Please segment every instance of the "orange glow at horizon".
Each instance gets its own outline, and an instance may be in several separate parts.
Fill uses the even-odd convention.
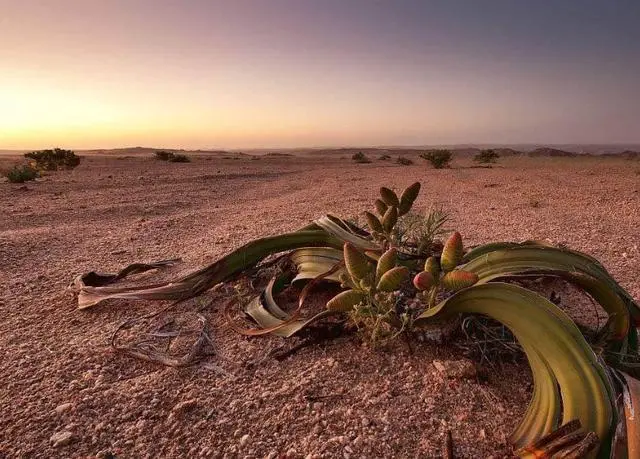
[[[420,0],[403,2],[352,0],[341,2],[222,0],[113,0],[107,3],[88,0],[23,0],[4,4],[0,18],[0,149],[36,149],[57,146],[79,149],[148,146],[175,148],[256,148],[320,146],[415,145],[469,143],[598,143],[639,141],[640,105],[637,88],[640,71],[635,27],[622,27],[634,15],[598,5],[599,28],[574,12],[519,4],[475,8]]]

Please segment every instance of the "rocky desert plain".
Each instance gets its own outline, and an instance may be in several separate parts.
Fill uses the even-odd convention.
[[[478,167],[468,155],[456,155],[450,169],[435,170],[414,151],[390,152],[390,160],[378,161],[379,152],[366,152],[373,162],[359,165],[351,160],[352,151],[288,152],[284,155],[190,152],[191,163],[171,163],[155,160],[150,149],[80,152],[82,163],[71,171],[52,172],[34,182],[0,185],[0,457],[117,457],[308,458],[441,457],[447,432],[451,432],[456,457],[474,458],[511,457],[507,437],[522,416],[532,391],[531,376],[525,361],[476,362],[465,349],[450,343],[418,341],[411,350],[401,340],[373,350],[352,333],[303,348],[282,358],[275,358],[300,343],[298,338],[243,337],[230,328],[221,310],[225,297],[214,291],[173,308],[165,318],[188,327],[199,310],[211,323],[209,355],[193,367],[171,368],[113,352],[110,335],[122,322],[160,310],[167,303],[112,300],[87,310],[78,310],[74,293],[67,288],[76,275],[90,271],[114,272],[131,263],[181,258],[182,262],[159,276],[178,276],[203,266],[255,238],[298,229],[325,213],[352,218],[371,208],[380,185],[400,189],[418,180],[423,185],[415,208],[441,206],[451,214],[450,228],[460,230],[467,246],[492,241],[537,239],[574,248],[597,257],[632,296],[640,300],[640,160],[620,157],[504,156],[492,168]],[[588,302],[576,314],[587,322],[603,318]],[[0,156],[0,169],[21,159],[8,153]],[[406,167],[395,162],[399,154],[415,161]],[[452,371],[453,362],[468,364],[467,372]]]

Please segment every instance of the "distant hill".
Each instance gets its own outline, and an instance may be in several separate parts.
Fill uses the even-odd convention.
[[[640,151],[624,150],[626,151],[624,151],[620,153],[607,153],[602,155],[602,156],[611,157],[619,157],[627,159],[640,159]]]
[[[439,149],[446,149],[451,151],[455,157],[469,158],[474,156],[484,149],[492,149],[503,157],[507,157],[525,154],[532,157],[569,157],[587,155],[640,159],[640,144],[613,144],[609,145],[575,144],[553,145],[529,144],[458,144],[451,145],[397,146],[331,147],[275,148],[245,149],[198,149],[192,150],[186,149],[142,147],[142,146],[120,148],[90,149],[76,149],[77,154],[93,155],[136,156],[153,155],[155,151],[162,150],[170,152],[197,155],[262,155],[266,154],[287,155],[334,155],[349,156],[355,153],[360,152],[372,157],[383,155],[406,155],[411,156]],[[20,156],[34,149],[22,150],[0,149],[0,156]]]
[[[543,148],[538,148],[532,151],[528,152],[528,156],[533,157],[573,157],[579,155],[576,153],[558,149],[546,147],[541,147]]]
[[[182,149],[162,148],[142,147],[139,146],[135,147],[131,147],[108,149],[98,149],[76,150],[77,154],[112,155],[130,155],[134,156],[145,155],[152,155],[157,151],[164,151],[176,153],[191,154],[225,155],[230,153],[223,150],[188,150]],[[234,153],[238,155],[243,153]]]
[[[502,157],[506,157],[513,156],[521,155],[524,153],[521,151],[510,148],[494,148],[493,150],[497,153]]]
[[[614,155],[629,151],[640,151],[640,144],[568,144],[563,145],[547,145],[547,146],[571,152],[596,155],[603,155],[605,154]]]

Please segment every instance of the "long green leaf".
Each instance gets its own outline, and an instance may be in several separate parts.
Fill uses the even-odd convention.
[[[417,320],[417,324],[438,320],[462,313],[476,313],[486,315],[502,323],[510,329],[525,351],[534,375],[534,383],[538,386],[534,391],[534,398],[523,420],[525,428],[517,428],[511,439],[517,447],[523,447],[567,421],[579,419],[585,430],[595,432],[601,440],[610,438],[610,429],[616,419],[612,408],[613,390],[605,371],[598,359],[570,318],[554,304],[533,292],[515,285],[502,283],[491,283],[470,287],[452,296],[435,307],[424,312]],[[553,381],[557,381],[560,396],[554,392]],[[559,408],[562,407],[562,419],[555,418]]]
[[[634,300],[613,278],[597,260],[590,256],[576,251],[545,246],[526,244],[513,247],[500,249],[480,254],[470,259],[460,268],[478,274],[481,283],[500,278],[518,274],[535,273],[557,275],[564,273],[569,277],[573,278],[572,282],[580,284],[579,276],[588,276],[584,279],[596,279],[579,286],[586,289],[584,285],[599,285],[588,292],[599,301],[611,296],[599,293],[607,288],[616,294],[624,303],[626,311],[621,310],[621,303],[608,301],[601,302],[602,306],[617,322],[617,330],[630,329],[623,324],[627,320],[625,316],[630,316],[634,327],[640,324],[640,307]]]
[[[621,287],[596,258],[581,252],[565,248],[560,248],[536,241],[527,241],[520,244],[507,242],[501,243],[493,243],[477,247],[465,255],[463,261],[465,265],[473,267],[480,276],[490,275],[492,270],[498,272],[504,268],[499,264],[505,262],[526,270],[547,269],[569,271],[578,271],[600,279],[608,284],[622,299],[626,304],[636,325],[640,325],[640,307],[627,291]]]
[[[76,279],[76,286],[79,290],[78,299],[78,307],[82,309],[90,307],[110,298],[117,298],[135,300],[180,300],[197,296],[219,283],[246,269],[254,266],[263,259],[272,254],[308,246],[325,246],[337,248],[342,248],[343,241],[323,230],[311,230],[291,233],[258,239],[239,248],[212,264],[182,278],[169,282],[131,287],[94,287],[82,282],[82,276]]]

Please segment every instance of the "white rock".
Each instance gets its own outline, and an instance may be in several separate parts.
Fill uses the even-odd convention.
[[[243,447],[248,443],[249,439],[249,434],[246,434],[241,437],[239,444],[240,447]]]
[[[61,414],[72,409],[73,405],[70,403],[63,403],[65,404],[58,405],[55,409],[54,411],[58,414]]]
[[[104,381],[104,375],[101,374],[100,376],[99,374],[94,383],[94,387],[98,387],[102,385]]]
[[[67,431],[55,432],[50,438],[50,440],[53,444],[53,447],[58,447],[65,446],[75,441],[75,437],[71,432]]]
[[[449,378],[458,379],[471,379],[476,377],[477,371],[475,364],[471,360],[465,359],[461,359],[459,360],[450,360],[442,361],[434,360],[433,363],[434,367],[442,374]]]

